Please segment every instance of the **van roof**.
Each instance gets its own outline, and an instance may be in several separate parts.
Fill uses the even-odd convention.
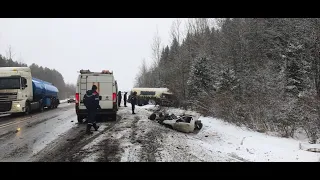
[[[92,72],[89,70],[85,70],[81,69],[78,73],[83,74],[92,74],[96,75],[101,74],[113,74],[113,72],[108,70],[103,70],[100,72]]]

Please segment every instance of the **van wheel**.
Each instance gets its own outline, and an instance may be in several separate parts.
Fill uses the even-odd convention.
[[[115,113],[110,115],[112,116],[111,117],[112,121],[116,121],[117,119],[116,120],[117,114]]]
[[[77,116],[77,120],[79,124],[82,124],[83,122],[83,117],[81,116]]]

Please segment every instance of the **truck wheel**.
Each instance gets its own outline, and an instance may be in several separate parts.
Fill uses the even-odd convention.
[[[79,124],[82,124],[83,122],[83,117],[79,116],[77,116],[77,120]]]
[[[44,109],[43,105],[40,105],[40,107],[39,111],[42,112],[44,111]]]
[[[25,115],[29,115],[31,111],[30,106],[30,104],[28,103],[26,103],[25,110]]]

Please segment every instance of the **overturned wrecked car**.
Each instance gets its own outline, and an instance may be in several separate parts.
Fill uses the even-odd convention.
[[[165,114],[164,116],[162,112],[160,112],[157,117],[156,113],[152,113],[149,117],[150,120],[155,120],[159,123],[165,126],[178,131],[186,133],[191,133],[193,132],[201,129],[203,125],[202,124],[200,120],[196,120],[195,117],[189,115],[185,115],[177,116],[173,114]]]

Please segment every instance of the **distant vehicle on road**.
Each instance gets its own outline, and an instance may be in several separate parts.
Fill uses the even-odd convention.
[[[57,108],[60,103],[58,98],[58,94],[59,90],[52,84],[48,82],[32,77],[31,70],[29,67],[0,67],[0,113],[9,113],[7,114],[23,113],[28,114],[33,111],[42,111],[46,108],[50,109]]]
[[[118,87],[117,82],[114,77],[113,73],[107,70],[103,70],[102,72],[92,72],[89,70],[80,70],[80,73],[78,77],[77,84],[75,99],[76,100],[75,107],[78,120],[79,123],[82,123],[83,119],[87,117],[88,113],[86,108],[83,102],[83,98],[87,91],[92,89],[92,85],[96,85],[98,89],[96,90],[99,94],[100,101],[99,103],[102,109],[98,110],[98,115],[111,115],[113,120],[116,120],[116,117],[118,109],[118,96],[117,98]]]
[[[72,103],[76,102],[75,97],[74,96],[70,97],[67,101],[67,103]]]

